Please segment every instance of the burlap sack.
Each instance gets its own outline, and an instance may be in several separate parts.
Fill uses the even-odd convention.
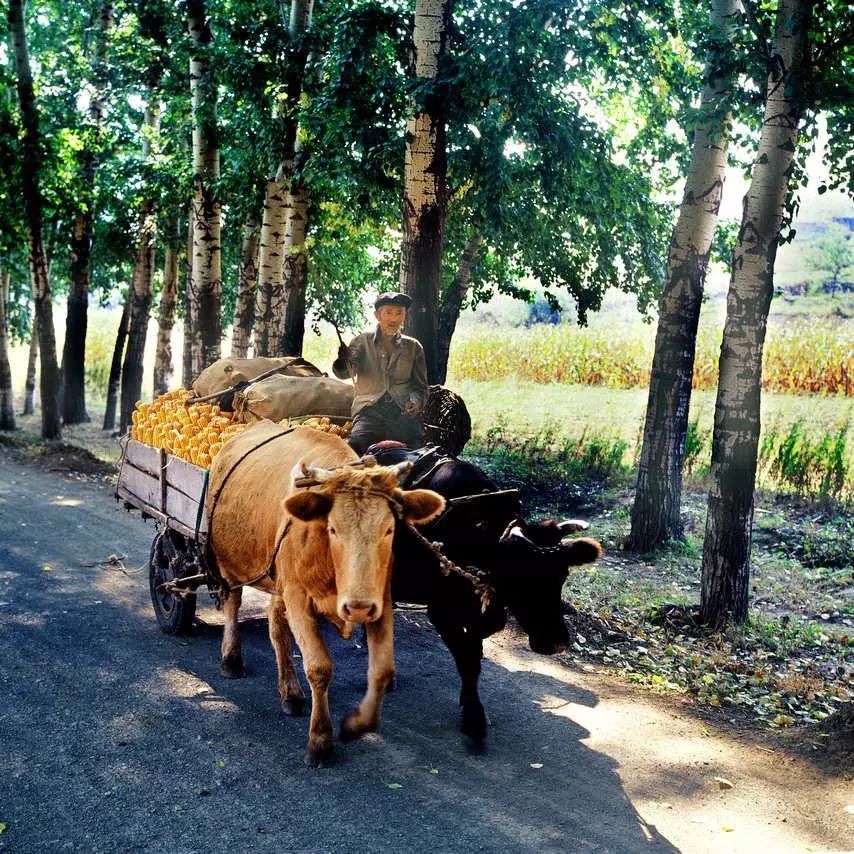
[[[321,377],[322,373],[317,367],[300,357],[288,356],[290,357],[272,358],[261,357],[250,359],[223,358],[219,360],[201,372],[194,382],[192,388],[195,396],[199,397],[227,389],[240,382],[251,380],[265,372],[278,367],[283,369],[282,373],[290,376],[313,377]]]
[[[276,374],[235,394],[233,405],[236,419],[247,423],[262,419],[275,421],[302,415],[350,416],[354,392],[352,383],[328,377],[295,377]]]

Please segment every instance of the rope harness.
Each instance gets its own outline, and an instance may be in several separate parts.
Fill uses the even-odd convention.
[[[345,493],[381,497],[388,502],[397,520],[405,524],[416,540],[436,557],[443,575],[447,576],[453,573],[467,580],[472,586],[480,599],[482,612],[486,611],[495,596],[494,587],[489,583],[487,573],[474,567],[464,568],[453,562],[441,551],[443,544],[431,541],[419,532],[414,522],[405,519],[403,515],[403,506],[393,494],[377,490],[342,485],[331,491],[335,493]],[[337,466],[333,469],[348,467],[370,467],[376,465],[375,459],[369,455],[359,460]],[[321,482],[309,477],[295,479],[295,486],[299,487],[320,485]]]

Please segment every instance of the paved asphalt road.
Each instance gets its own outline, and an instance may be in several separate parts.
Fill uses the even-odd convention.
[[[543,696],[594,706],[597,696],[541,674],[509,671],[486,662],[483,696],[493,721],[486,752],[469,753],[457,728],[457,679],[450,656],[421,613],[399,612],[396,627],[397,691],[387,697],[381,733],[338,748],[336,765],[318,772],[302,765],[308,718],[291,719],[279,712],[273,657],[258,602],[242,631],[249,678],[228,681],[218,674],[218,612],[203,606],[198,631],[186,640],[163,635],[157,627],[148,596],[147,575],[83,566],[114,553],[128,553],[127,567],[144,564],[155,528],[116,506],[108,486],[68,478],[12,462],[0,449],[0,790],[0,849],[18,852],[89,851],[203,852],[220,851],[666,851],[675,849],[641,820],[621,787],[614,760],[581,744],[587,732],[568,718],[549,715],[539,704]],[[336,637],[333,644],[336,672],[331,691],[332,716],[339,721],[361,697],[366,671],[366,651]]]

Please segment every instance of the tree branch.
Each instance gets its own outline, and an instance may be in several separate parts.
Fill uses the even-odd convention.
[[[760,50],[766,62],[770,60],[771,53],[770,46],[770,34],[766,26],[758,19],[756,6],[753,0],[742,0],[742,6],[745,12],[745,16],[752,30],[758,41]]]

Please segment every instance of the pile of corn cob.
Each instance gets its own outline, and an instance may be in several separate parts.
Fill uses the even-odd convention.
[[[160,448],[191,463],[207,468],[226,442],[244,430],[247,425],[233,421],[231,413],[221,411],[217,404],[199,403],[189,405],[185,402],[193,395],[187,389],[179,389],[160,396],[150,403],[137,402],[132,418],[131,437],[151,446]]]
[[[209,403],[187,404],[187,400],[193,396],[187,389],[178,389],[164,394],[149,403],[138,402],[132,416],[131,438],[166,451],[196,465],[207,468],[227,441],[243,431],[248,425],[233,420],[233,413],[221,411],[218,405]],[[349,434],[351,426],[350,421],[342,426],[335,424],[327,417],[311,417],[307,419],[283,419],[280,424],[286,426],[299,424],[346,438]]]
[[[313,416],[308,418],[286,418],[279,421],[278,423],[283,426],[293,426],[297,425],[311,427],[315,429],[335,435],[345,439],[349,436],[352,428],[352,424],[349,420],[342,425],[335,424],[329,417],[323,416]]]

